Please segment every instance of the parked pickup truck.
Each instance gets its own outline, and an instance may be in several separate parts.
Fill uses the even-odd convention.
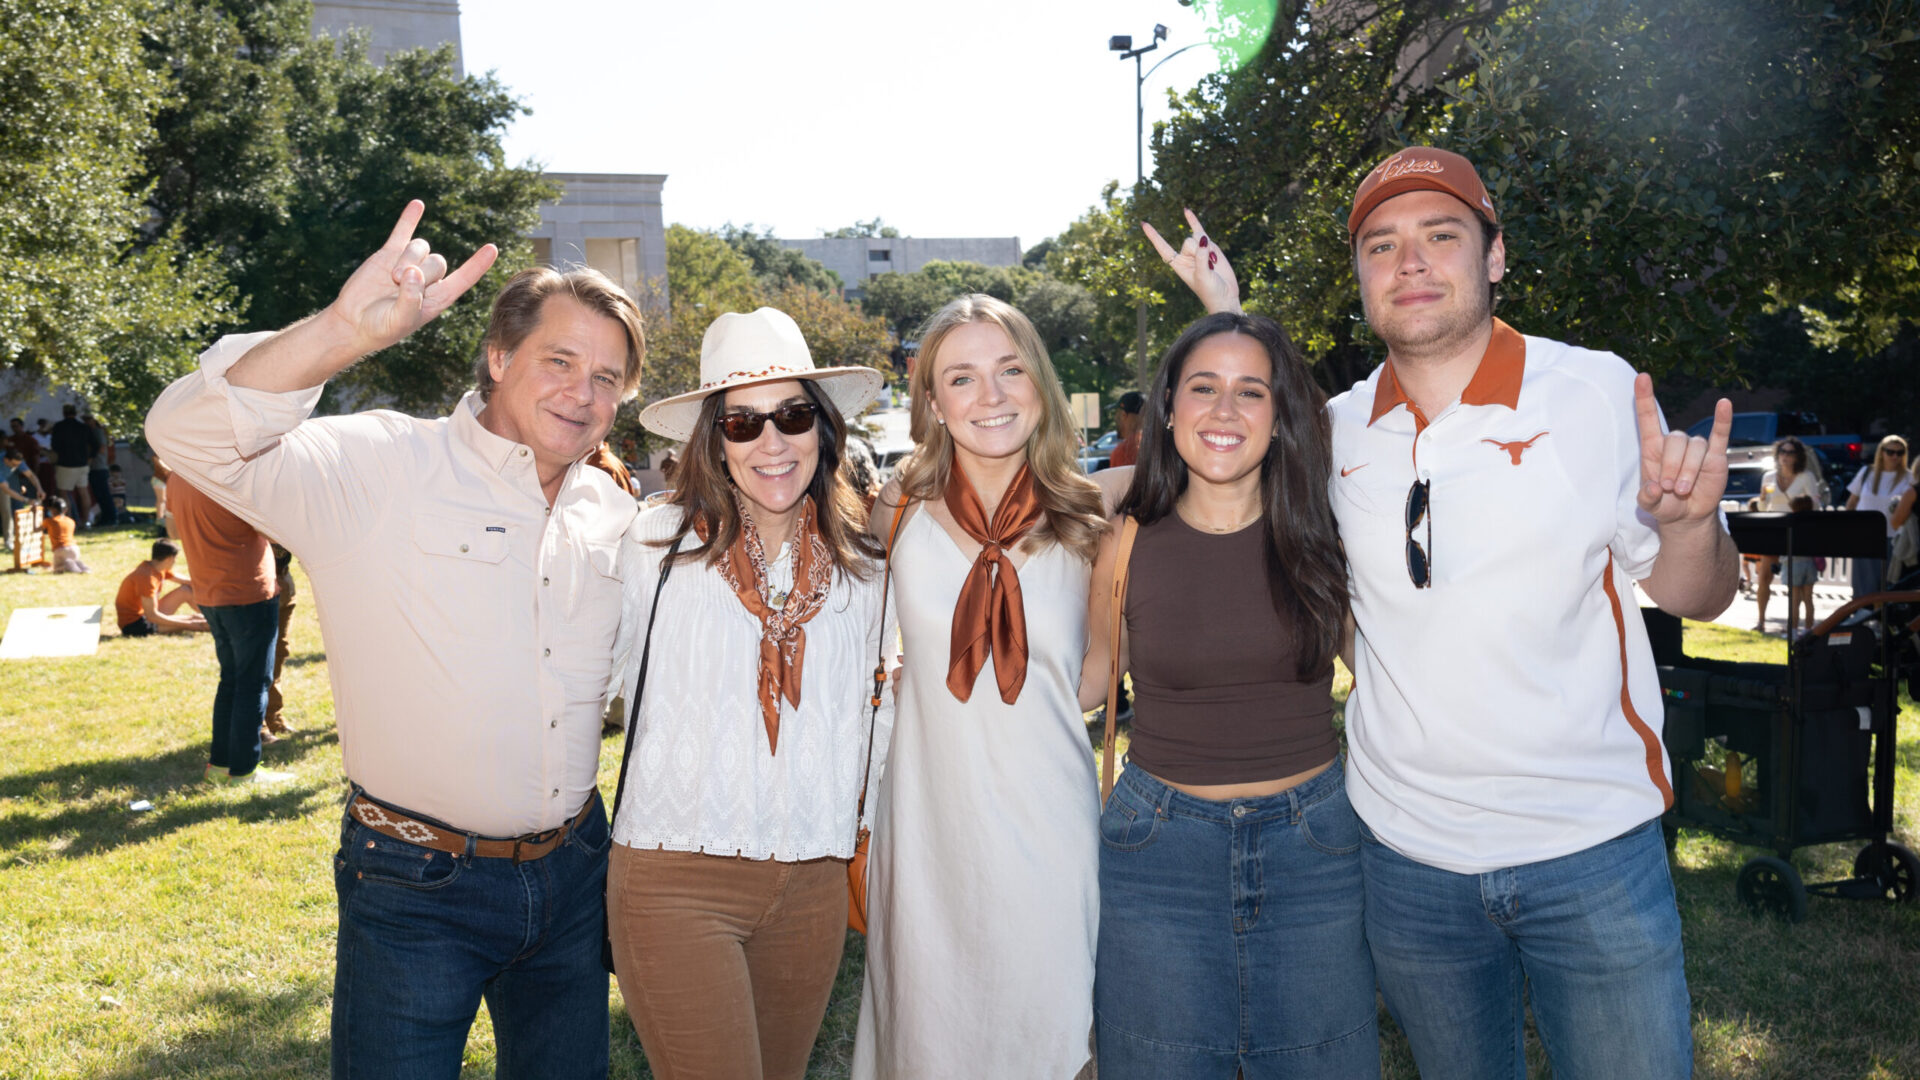
[[[1849,477],[1862,461],[1867,444],[1861,435],[1853,434],[1827,434],[1824,426],[1813,413],[1795,411],[1745,412],[1734,414],[1729,440],[1729,464],[1770,460],[1772,448],[1780,437],[1796,436],[1818,455],[1826,474]],[[1706,437],[1713,421],[1710,415],[1687,428],[1688,434]]]

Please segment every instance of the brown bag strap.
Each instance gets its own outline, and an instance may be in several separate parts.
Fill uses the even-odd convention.
[[[1131,552],[1138,529],[1138,520],[1128,514],[1121,521],[1114,566],[1108,630],[1110,667],[1102,757],[1101,803],[1104,807],[1115,783],[1115,754],[1118,694],[1120,678],[1120,649]]]
[[[883,633],[873,678],[874,682],[870,705],[869,739],[862,774],[862,787],[856,811],[856,831],[864,815],[868,776],[871,766],[873,744],[877,725],[877,713],[886,681],[885,656],[888,643],[885,639],[885,610],[890,586],[891,558],[897,536],[908,502],[903,498],[902,502],[895,508],[884,548],[883,586],[880,617]]]

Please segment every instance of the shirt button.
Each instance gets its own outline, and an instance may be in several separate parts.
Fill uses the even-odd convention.
[[[542,581],[543,586],[546,586],[550,584],[549,578],[543,576]]]
[[[550,728],[557,728],[557,719],[550,721]]]
[[[557,797],[559,794],[559,788],[554,788],[556,789],[552,789],[551,797]]]
[[[551,648],[547,648],[543,650],[543,657],[551,657]]]
[[[469,550],[469,545],[465,544],[461,544],[459,547],[459,551],[466,554]]]
[[[521,457],[526,457],[529,452],[526,448],[519,449],[518,454]]]

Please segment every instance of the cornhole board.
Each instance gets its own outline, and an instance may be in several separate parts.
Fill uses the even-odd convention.
[[[15,609],[11,614],[4,635],[0,640],[0,659],[23,659],[49,657],[91,656],[97,653],[103,607],[95,606]]]
[[[51,565],[43,549],[42,518],[41,508],[36,504],[13,511],[15,534],[12,572],[28,571],[32,568]]]

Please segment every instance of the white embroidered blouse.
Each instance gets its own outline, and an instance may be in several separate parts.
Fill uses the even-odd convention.
[[[674,565],[661,596],[624,796],[613,839],[622,845],[787,861],[852,856],[856,839],[856,814],[867,757],[872,675],[883,641],[898,642],[890,599],[882,626],[882,568],[876,560],[865,582],[837,573],[823,608],[805,624],[806,642],[799,707],[781,699],[778,753],[770,753],[757,693],[761,622],[747,611],[717,570],[695,559]],[[671,538],[682,519],[679,507],[664,505],[641,511],[621,544],[624,595],[620,634],[615,649],[617,687],[631,711],[646,625],[666,548],[650,542]],[[876,786],[882,773],[893,720],[891,687],[881,694],[868,772]],[[791,544],[768,559],[768,581],[775,589],[792,588]],[[700,546],[690,532],[682,552]],[[889,667],[898,647],[887,648]]]

